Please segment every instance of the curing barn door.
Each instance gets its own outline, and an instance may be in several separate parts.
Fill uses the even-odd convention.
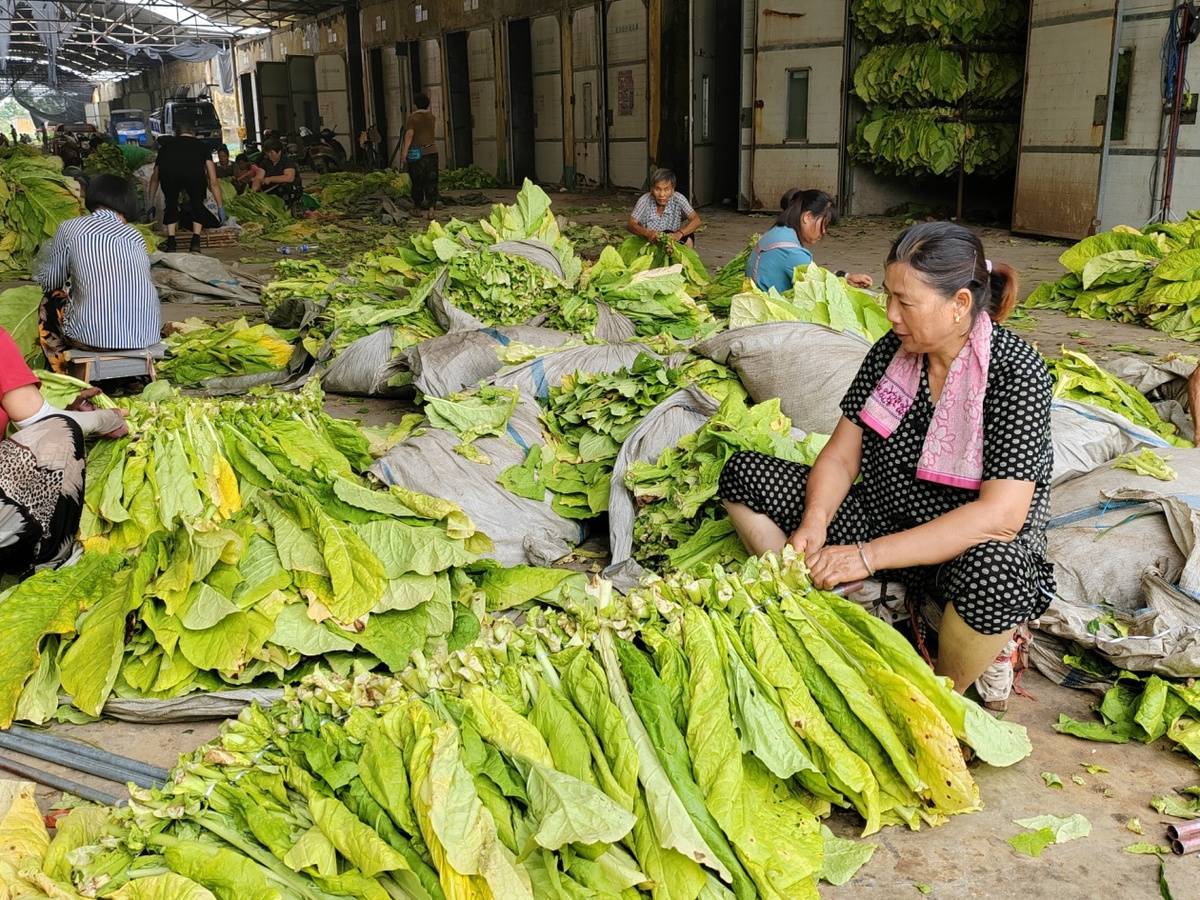
[[[316,58],[316,79],[318,110],[322,128],[330,128],[333,132],[349,158],[355,145],[352,141],[345,58],[340,52],[318,54]]]
[[[447,124],[448,108],[443,86],[442,45],[437,39],[426,39],[419,44],[419,58],[420,90],[427,94],[431,102],[430,109],[435,119],[435,140],[439,155],[440,168],[448,168],[451,164],[447,141],[448,128]],[[403,126],[402,122],[397,129]],[[401,141],[404,135],[400,134]]]
[[[476,29],[467,33],[468,68],[470,83],[470,106],[472,126],[473,162],[494,175],[498,174],[497,123],[496,106],[496,63],[492,29]]]
[[[603,182],[603,91],[600,62],[600,17],[596,5],[573,9],[571,16],[573,89],[574,156],[577,178],[581,186],[596,186]]]
[[[535,174],[538,181],[550,184],[561,184],[563,177],[564,156],[563,148],[562,57],[558,16],[540,16],[531,21]]]
[[[780,196],[793,186],[823,190],[836,197],[839,186],[844,92],[851,86],[843,84],[846,14],[845,0],[793,0],[793,3],[760,3],[757,25],[756,95],[753,99],[752,209],[777,210]]]
[[[298,130],[301,126],[305,126],[315,133],[320,131],[320,119],[318,108],[316,70],[314,58],[310,56],[289,56],[286,62],[292,105],[294,130]]]
[[[608,147],[608,176],[612,186],[642,189],[648,177],[649,143],[647,9],[644,0],[614,0],[608,4],[606,20]]]
[[[287,135],[293,131],[293,123],[287,67],[285,62],[271,62],[259,61],[257,65],[257,77],[259,124],[263,131],[270,130],[277,135]]]
[[[692,0],[691,7],[690,73],[692,112],[689,122],[690,140],[689,166],[690,170],[688,182],[693,205],[698,207],[714,203],[716,178],[715,165],[715,140],[717,124],[714,120],[717,90],[717,0]],[[724,127],[731,128],[734,123],[724,123]],[[735,78],[734,73],[728,73],[726,78]]]
[[[1082,238],[1095,229],[1110,72],[1117,7],[1117,0],[1033,0],[1032,4],[1012,227],[1014,231],[1074,239]]]

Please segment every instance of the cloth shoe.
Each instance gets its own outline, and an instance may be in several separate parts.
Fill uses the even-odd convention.
[[[197,254],[201,253],[201,239],[199,235],[193,234],[190,241],[189,248],[189,252]]]
[[[176,236],[172,235],[168,236],[162,247],[162,252],[171,253],[177,252],[177,241]]]

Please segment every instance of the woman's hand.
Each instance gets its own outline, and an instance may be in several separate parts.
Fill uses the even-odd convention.
[[[872,277],[864,273],[857,273],[846,276],[847,283],[855,287],[864,289],[868,289],[872,287],[874,283]]]
[[[127,416],[127,411],[120,409],[107,410],[97,411],[104,414],[106,418],[111,418],[113,427],[109,430],[103,432],[99,432],[97,436],[108,439],[118,439],[126,436],[130,433],[128,425],[125,420]]]
[[[824,547],[827,535],[825,527],[802,523],[790,537],[788,543],[797,553],[805,555],[806,559],[810,559]]]
[[[671,241],[676,242],[681,241],[683,238],[682,232],[678,230],[673,232],[663,232],[663,235]]]
[[[806,559],[812,581],[817,588],[823,590],[831,590],[839,586],[863,581],[870,576],[856,546],[833,545],[822,548],[814,555],[809,555]]]

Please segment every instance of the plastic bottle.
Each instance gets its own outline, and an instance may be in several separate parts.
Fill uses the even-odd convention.
[[[280,246],[277,251],[282,255],[302,254],[311,252],[317,250],[317,245],[304,243],[296,246]]]

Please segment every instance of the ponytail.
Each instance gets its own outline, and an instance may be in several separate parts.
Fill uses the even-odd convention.
[[[989,279],[990,296],[986,308],[987,313],[993,321],[1000,323],[1006,320],[1018,301],[1019,281],[1016,271],[1007,263],[992,263]]]

